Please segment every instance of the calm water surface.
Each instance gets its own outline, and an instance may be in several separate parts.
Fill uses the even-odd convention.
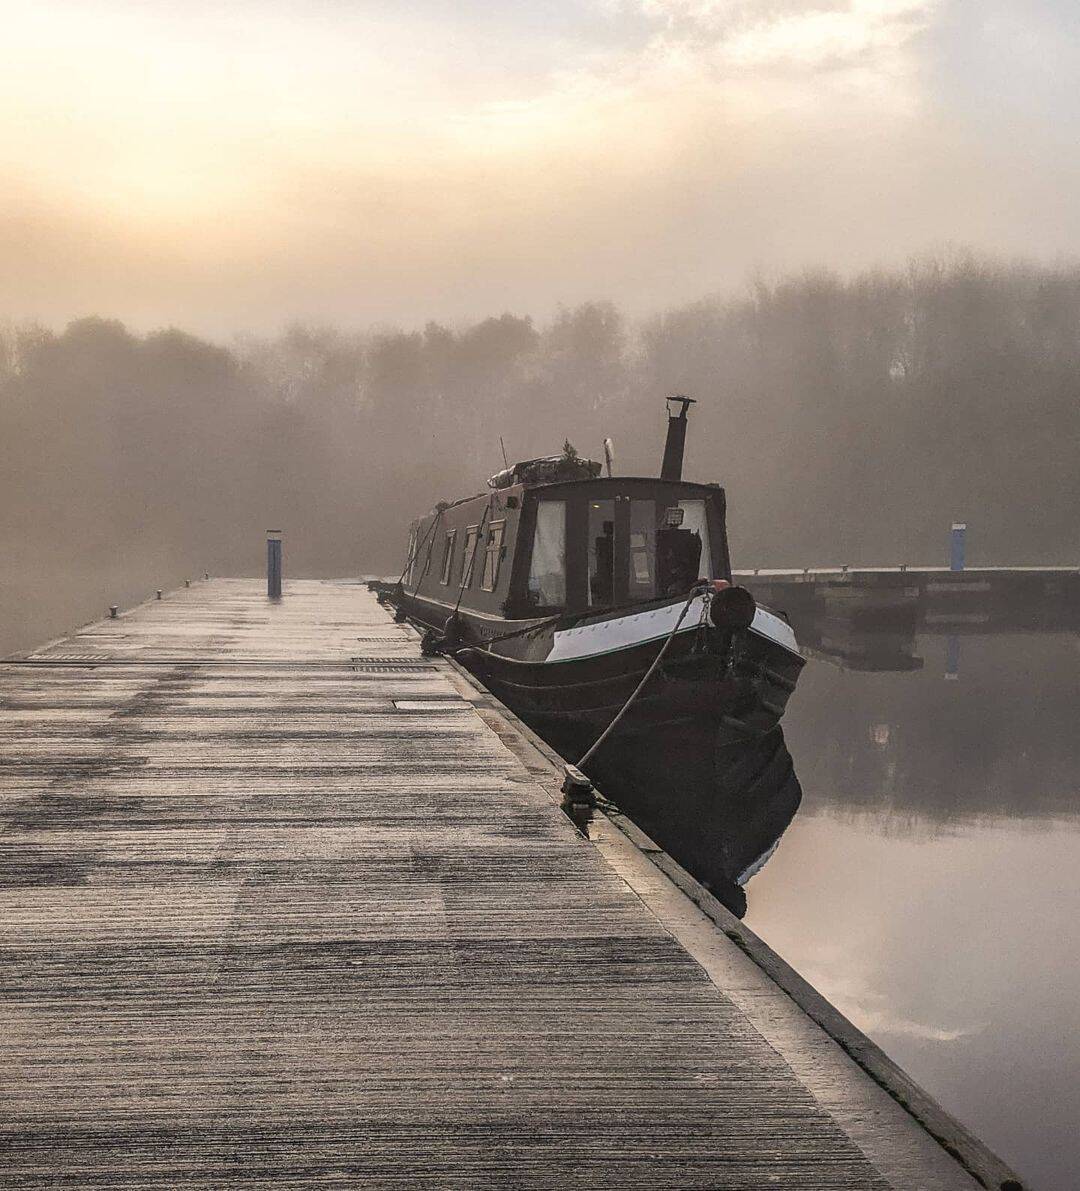
[[[1080,738],[1080,637],[1075,632],[898,637],[881,634],[832,643],[807,665],[783,723],[804,799],[771,860],[748,882],[746,922],[961,1120],[1039,1188],[1070,1190],[1080,1185]]]

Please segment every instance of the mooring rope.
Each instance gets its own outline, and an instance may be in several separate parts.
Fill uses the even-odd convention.
[[[445,511],[445,508],[439,508],[425,537],[425,542],[431,539],[426,560],[414,587],[412,595],[416,595],[420,585],[427,573],[430,565],[435,543],[433,535],[435,529],[442,519]]]
[[[582,769],[621,721],[660,664],[695,599],[709,590],[709,585],[699,584],[693,587],[674,625],[649,668],[622,707],[599,737],[577,763],[577,768]]]
[[[482,514],[481,520],[477,527],[477,533],[473,548],[472,558],[467,564],[463,554],[462,581],[453,611],[447,622],[448,624],[454,621],[459,611],[467,581],[470,586],[475,573],[475,564],[480,543],[482,539],[484,525],[491,508],[491,499]]]
[[[405,577],[416,560],[434,529],[441,515],[442,511],[440,510],[438,515],[433,520],[422,540],[417,545],[415,542],[412,550],[409,554],[404,568],[400,575],[395,587],[403,587]]]

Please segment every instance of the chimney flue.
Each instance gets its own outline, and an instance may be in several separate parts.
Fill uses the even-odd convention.
[[[695,399],[680,395],[673,395],[667,399],[668,425],[660,478],[664,480],[681,481],[687,424],[688,405],[696,403]],[[672,403],[677,403],[679,407],[676,413],[672,414]]]

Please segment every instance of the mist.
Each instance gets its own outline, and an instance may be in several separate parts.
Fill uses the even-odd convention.
[[[475,493],[502,464],[500,436],[513,460],[554,453],[567,437],[584,454],[599,457],[604,436],[616,440],[616,473],[657,475],[664,431],[664,396],[680,391],[697,397],[687,448],[686,477],[725,484],[735,567],[942,563],[950,521],[967,520],[972,564],[1073,564],[1080,555],[1074,446],[1080,431],[1080,268],[1005,263],[958,254],[915,259],[903,269],[842,276],[819,269],[633,319],[609,301],[567,307],[543,322],[512,312],[460,324],[356,331],[297,325],[273,337],[250,335],[220,346],[176,329],[136,335],[116,320],[86,317],[57,332],[33,323],[8,324],[0,334],[0,543],[5,559],[0,648],[10,650],[199,574],[258,574],[266,527],[286,530],[286,574],[320,576],[398,573],[409,520],[440,501]]]

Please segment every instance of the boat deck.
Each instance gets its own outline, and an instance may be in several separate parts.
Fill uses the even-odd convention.
[[[969,1188],[978,1185],[607,819],[586,841],[558,809],[551,768],[493,703],[445,662],[421,659],[416,638],[357,584],[293,581],[273,605],[255,580],[212,580],[168,595],[0,667],[0,932],[4,993],[0,1018],[0,1183],[6,1187],[152,1187],[877,1188]]]

